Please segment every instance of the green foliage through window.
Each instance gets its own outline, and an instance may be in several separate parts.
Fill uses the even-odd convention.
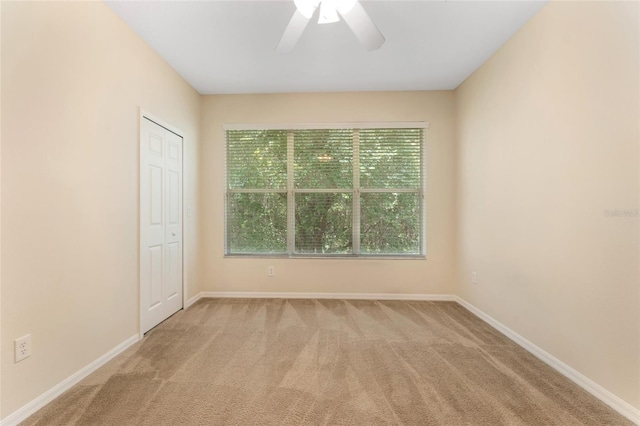
[[[424,179],[423,128],[372,128],[366,129],[252,130],[227,130],[226,175],[226,254],[377,256],[381,255],[424,255],[423,183]]]

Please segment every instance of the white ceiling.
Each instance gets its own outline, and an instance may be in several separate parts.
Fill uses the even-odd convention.
[[[386,43],[377,51],[367,53],[344,22],[321,25],[311,21],[291,54],[280,54],[274,50],[295,9],[293,0],[267,1],[107,1],[108,6],[117,14],[201,94],[311,92],[412,90],[453,90],[487,59],[546,3],[542,0],[525,1],[362,1],[363,6],[385,37]]]

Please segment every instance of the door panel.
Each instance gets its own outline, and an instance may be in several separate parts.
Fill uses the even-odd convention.
[[[150,213],[150,225],[162,226],[163,200],[163,187],[162,183],[163,179],[163,172],[162,168],[154,165],[149,165],[149,186],[148,190],[151,198],[149,207]]]
[[[163,144],[162,137],[159,133],[163,132],[159,132],[157,133],[150,133],[149,138],[149,151],[150,155],[162,158],[163,148]]]
[[[179,291],[182,287],[181,272],[181,257],[179,244],[176,242],[167,244],[167,267],[168,299],[171,299],[179,295]]]
[[[179,208],[180,206],[178,200],[180,196],[179,188],[180,184],[179,173],[176,171],[171,170],[167,172],[168,188],[168,192],[167,196],[169,197],[168,202],[169,209],[168,214],[168,224],[172,226],[179,224]]]
[[[143,117],[141,125],[140,157],[141,161],[140,180],[140,279],[141,327],[143,334],[183,307],[182,255],[182,138],[174,133]]]
[[[163,250],[162,245],[149,247],[149,301],[148,305],[149,310],[156,308],[160,305],[162,300],[163,275]]]

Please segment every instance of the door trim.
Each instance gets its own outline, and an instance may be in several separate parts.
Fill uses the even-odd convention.
[[[137,262],[138,272],[137,276],[138,290],[138,332],[140,341],[144,336],[142,321],[142,314],[143,310],[141,292],[142,288],[140,259],[141,247],[141,238],[142,234],[140,213],[141,211],[140,201],[141,193],[140,183],[142,166],[141,148],[142,144],[142,123],[145,118],[155,123],[182,138],[182,201],[181,205],[182,209],[182,303],[182,310],[186,306],[187,296],[187,282],[186,267],[187,263],[186,246],[187,238],[185,232],[186,213],[185,202],[185,171],[184,167],[185,139],[185,132],[161,119],[139,106],[138,129],[138,186],[137,197],[138,201],[137,218],[138,235],[137,242]]]

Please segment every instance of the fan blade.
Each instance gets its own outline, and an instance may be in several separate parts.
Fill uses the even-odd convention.
[[[310,19],[302,15],[296,8],[296,10],[287,26],[281,39],[276,49],[280,53],[288,53],[292,51],[307,25]]]
[[[367,50],[372,51],[378,49],[384,43],[385,39],[358,0],[356,1],[350,11],[341,15],[344,20],[358,39],[365,47]]]

